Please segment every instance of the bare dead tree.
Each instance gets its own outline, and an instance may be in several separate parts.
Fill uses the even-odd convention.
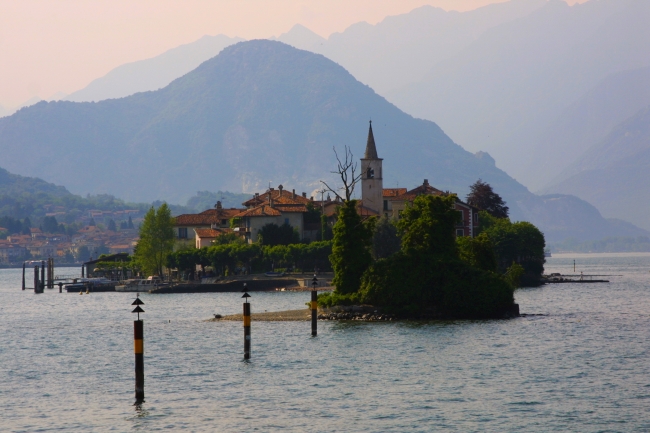
[[[340,176],[343,186],[336,190],[331,187],[325,182],[321,180],[321,182],[327,190],[331,191],[336,197],[343,201],[350,201],[356,184],[361,180],[362,173],[356,174],[358,166],[353,157],[353,155],[349,147],[345,145],[345,156],[342,161],[335,148],[333,148],[337,161],[337,170],[330,172]],[[337,191],[339,191],[345,196],[343,197]]]

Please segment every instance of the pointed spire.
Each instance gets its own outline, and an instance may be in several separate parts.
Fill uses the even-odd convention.
[[[372,129],[372,121],[370,121],[369,131],[368,136],[366,150],[365,149],[364,159],[379,159],[377,153],[374,137]]]

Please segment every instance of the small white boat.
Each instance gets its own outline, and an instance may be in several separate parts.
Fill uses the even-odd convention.
[[[147,292],[154,289],[168,285],[159,277],[155,276],[153,277],[149,277],[146,279],[135,279],[125,280],[123,284],[115,287],[115,291],[120,292]]]

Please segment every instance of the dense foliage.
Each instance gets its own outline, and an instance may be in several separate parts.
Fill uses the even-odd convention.
[[[397,227],[390,218],[384,216],[377,221],[373,235],[372,242],[372,257],[376,260],[389,257],[400,250],[400,240]]]
[[[338,218],[333,228],[332,254],[330,260],[335,273],[333,283],[336,287],[337,292],[341,294],[350,294],[358,291],[363,274],[372,262],[370,250],[372,239],[374,220],[363,221],[356,210],[357,200],[347,200],[338,208]]]
[[[451,195],[446,197],[432,196],[419,196],[403,213],[397,225],[401,239],[401,250],[370,265],[364,273],[358,291],[342,293],[338,290],[332,295],[320,295],[319,302],[323,305],[346,303],[368,303],[392,312],[409,317],[488,318],[501,316],[513,305],[513,287],[502,277],[493,271],[480,268],[496,267],[494,261],[490,263],[489,254],[483,250],[489,247],[489,240],[481,237],[475,245],[457,247],[454,230],[460,214],[452,208],[457,197]],[[462,254],[467,255],[466,251],[475,253],[475,262],[479,267],[461,259]]]
[[[286,223],[280,226],[273,223],[268,223],[260,228],[258,233],[259,243],[265,245],[271,246],[280,245],[288,245],[294,243],[298,243],[300,239],[299,233],[290,225]]]
[[[248,273],[263,272],[273,269],[291,269],[295,271],[311,272],[315,269],[326,271],[331,269],[328,258],[332,251],[332,242],[313,242],[309,244],[298,244],[267,246],[237,242],[228,244],[216,245],[199,249],[186,249],[175,252],[168,256],[167,266],[188,274],[192,275],[197,264],[204,268],[210,265],[217,275],[231,275],[235,273]]]
[[[496,218],[485,211],[481,211],[479,217],[481,234],[485,234],[493,245],[497,260],[499,272],[505,272],[515,262],[524,268],[524,274],[521,278],[521,283],[525,285],[538,285],[542,272],[543,274],[545,260],[544,256],[545,242],[544,236],[539,229],[529,222],[518,222],[512,223],[508,218]]]
[[[494,192],[491,186],[480,179],[470,186],[470,193],[466,196],[467,203],[489,213],[493,216],[499,218],[508,218],[509,208],[500,196]]]
[[[139,232],[140,239],[135,249],[134,257],[136,262],[140,269],[149,274],[162,276],[163,267],[167,262],[167,257],[172,253],[175,241],[174,228],[174,220],[171,215],[171,211],[167,205],[163,203],[156,211],[152,206],[145,216]]]

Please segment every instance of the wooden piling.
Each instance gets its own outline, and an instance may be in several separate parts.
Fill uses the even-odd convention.
[[[62,292],[63,283],[61,282],[58,283],[59,289],[59,293],[63,293]]]
[[[40,286],[41,292],[44,290],[45,286],[45,261],[41,261],[41,269]]]
[[[318,307],[317,298],[317,291],[312,289],[311,294],[311,320],[312,336],[317,336],[317,305]]]
[[[250,303],[245,302],[243,305],[243,314],[244,336],[244,359],[250,359],[251,353],[251,314]]]
[[[23,265],[22,280],[22,290],[24,291],[26,288],[26,284],[25,277],[26,265],[24,261]]]
[[[37,293],[39,292],[39,268],[40,267],[36,266],[34,268],[34,292]]]
[[[135,364],[135,393],[136,403],[144,401],[144,362],[143,355],[144,357],[143,340],[143,321],[138,319],[139,320],[134,321],[134,342]]]

